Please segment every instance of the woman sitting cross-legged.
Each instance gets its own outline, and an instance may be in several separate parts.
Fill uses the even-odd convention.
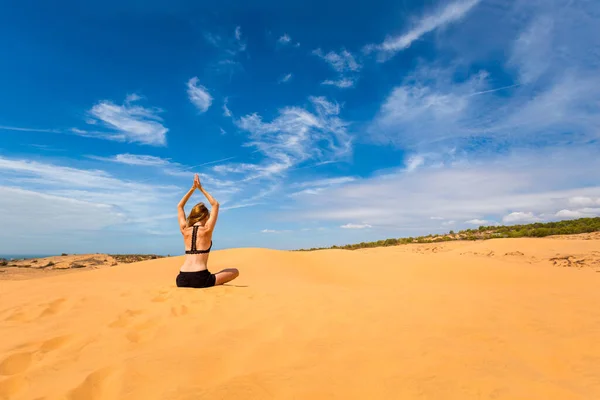
[[[185,260],[176,279],[177,287],[202,288],[221,285],[234,279],[239,275],[239,271],[234,268],[225,269],[215,274],[211,273],[208,269],[207,263],[212,244],[213,233],[218,216],[219,204],[201,185],[198,175],[196,173],[193,186],[178,204],[178,219],[181,232],[183,236],[186,253]],[[186,203],[196,188],[204,194],[211,206],[211,211],[201,202],[195,205],[186,219],[184,208]]]

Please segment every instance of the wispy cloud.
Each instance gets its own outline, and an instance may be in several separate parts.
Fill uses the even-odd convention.
[[[431,220],[431,214],[446,221],[462,221],[462,226],[468,225],[464,221],[477,225],[490,225],[481,221],[498,221],[504,218],[508,221],[533,217],[546,221],[555,219],[566,213],[556,214],[562,210],[576,211],[575,215],[592,214],[591,209],[600,208],[596,203],[600,197],[600,182],[590,178],[600,166],[600,159],[591,155],[597,152],[597,148],[567,148],[515,150],[508,155],[472,155],[446,163],[442,166],[423,166],[409,173],[404,168],[376,173],[370,178],[359,179],[334,187],[325,188],[316,195],[308,193],[292,197],[294,205],[286,216],[279,216],[280,220],[296,220],[302,215],[302,220],[319,222],[330,221],[345,223],[349,220],[378,227],[386,227],[410,231],[421,230],[434,230],[440,228],[439,220]],[[588,160],[586,163],[572,163],[574,159]]]
[[[310,97],[315,112],[299,107],[285,107],[279,111],[279,116],[270,122],[263,122],[262,117],[256,113],[247,115],[235,122],[242,129],[250,133],[249,142],[245,145],[254,147],[266,157],[266,163],[261,166],[260,176],[279,175],[293,166],[310,159],[315,159],[323,161],[348,154],[351,150],[351,139],[346,129],[347,123],[338,117],[340,110],[339,104],[332,103],[323,97]],[[316,146],[322,142],[325,146]]]
[[[89,156],[89,158],[104,161],[108,161],[127,165],[142,166],[163,166],[168,165],[171,163],[169,160],[154,156],[146,155],[139,155],[126,153],[124,154],[118,154],[112,157]]]
[[[99,137],[115,140],[121,140],[150,145],[166,145],[166,134],[168,130],[162,123],[162,118],[158,115],[163,111],[158,108],[147,108],[134,103],[142,97],[129,95],[123,105],[117,105],[110,101],[106,100],[101,101],[92,107],[88,113],[95,126],[99,122],[112,131],[107,133],[99,132],[94,132],[88,133],[87,131],[74,128],[72,133],[82,134],[86,134],[93,137],[96,133]]]
[[[355,79],[345,78],[341,78],[338,80],[326,80],[322,82],[322,85],[329,85],[344,89],[345,88],[349,88],[353,87],[355,83]]]
[[[581,208],[583,209],[573,210],[564,209],[557,212],[555,216],[562,219],[568,219],[587,218],[591,218],[600,216],[600,208]]]
[[[338,186],[355,181],[355,177],[336,177],[334,178],[317,179],[315,180],[302,182],[289,185],[290,188],[302,188],[302,190],[290,193],[289,196],[293,197],[297,196],[314,195],[318,195],[325,192],[326,189]]]
[[[205,87],[199,84],[199,81],[197,77],[192,77],[187,83],[187,93],[190,100],[196,107],[201,113],[206,112],[212,104],[213,98]]]
[[[255,171],[261,167],[254,164],[242,163],[231,163],[229,164],[217,165],[212,168],[213,171],[219,173],[227,173],[244,174],[250,171]]]
[[[554,56],[552,51],[554,28],[554,22],[551,17],[542,15],[531,23],[518,37],[513,46],[512,53],[507,65],[517,68],[519,75],[519,81],[526,84],[534,82],[541,76],[551,67]]]
[[[212,45],[218,48],[221,42],[221,37],[218,35],[213,34],[209,32],[206,32],[204,35],[205,40]]]
[[[171,177],[178,177],[192,180],[193,173],[201,171],[202,167],[211,168],[218,168],[220,164],[234,159],[236,157],[230,157],[214,160],[208,160],[196,165],[189,166],[163,158],[149,155],[139,155],[126,153],[117,155],[110,157],[88,156],[88,158],[101,161],[117,163],[137,167],[147,167],[154,168],[159,171],[164,175]],[[203,181],[216,188],[218,194],[222,196],[223,203],[231,199],[231,195],[238,192],[237,183],[231,180],[217,178],[200,172]],[[154,179],[145,179],[137,183],[145,183]],[[218,167],[208,167],[216,164]]]
[[[50,236],[59,232],[63,235],[67,232],[93,231],[126,222],[126,215],[113,205],[42,193],[36,191],[15,187],[0,186],[0,207],[4,210],[11,210],[11,212],[4,212],[0,214],[0,225],[5,226],[11,226],[11,235],[30,234],[25,228],[31,224],[35,225],[40,234]],[[4,247],[4,251],[10,250]]]
[[[219,127],[220,131],[221,136],[222,135],[226,135],[228,133],[221,127]]]
[[[413,28],[401,35],[397,36],[390,36],[385,39],[384,42],[378,45],[369,45],[365,47],[365,52],[369,53],[373,51],[378,51],[380,56],[378,60],[384,61],[390,58],[396,53],[409,47],[416,41],[426,34],[454,22],[458,21],[467,15],[481,0],[460,0],[453,3],[451,3],[431,14],[423,17],[415,23]]]
[[[225,73],[231,75],[235,72],[243,69],[241,63],[238,61],[240,54],[245,53],[247,49],[247,43],[243,38],[242,29],[240,26],[236,26],[232,34],[230,33],[217,34],[208,32],[204,34],[204,37],[207,42],[216,48],[219,53],[216,60],[210,64],[210,69],[215,72],[220,74]]]
[[[506,215],[502,218],[502,222],[507,224],[522,223],[529,223],[538,221],[542,220],[531,212],[513,212]]]
[[[325,53],[319,48],[312,52],[313,54],[322,59],[329,64],[331,68],[339,74],[336,80],[329,79],[322,82],[323,85],[331,85],[340,88],[348,88],[353,87],[358,77],[357,75],[362,66],[348,50],[342,49],[338,52],[332,51]]]
[[[224,100],[223,105],[223,116],[227,117],[231,117],[232,115],[232,113],[228,107],[228,100],[227,96]]]
[[[347,183],[354,182],[357,178],[346,176],[340,177],[320,179],[302,182],[296,183],[289,185],[292,187],[302,188],[309,187],[321,187],[326,186],[326,187],[344,184]]]
[[[278,48],[279,47],[294,47],[296,48],[300,46],[300,42],[293,43],[293,41],[291,37],[286,33],[283,34],[283,35],[279,37],[276,43]]]
[[[242,37],[242,31],[241,26],[236,26],[233,32],[233,36],[230,36],[230,34],[226,34],[224,38],[222,35],[206,32],[204,35],[205,40],[209,43],[215,47],[220,49],[228,54],[232,56],[245,51],[247,46]]]
[[[478,226],[482,226],[489,225],[493,224],[493,221],[486,220],[480,219],[472,219],[464,222],[466,223],[466,224]]]
[[[361,69],[361,65],[358,63],[353,55],[345,49],[343,49],[339,52],[332,51],[325,53],[319,48],[315,50],[314,49],[313,54],[324,60],[326,62],[336,71],[340,73],[352,72],[356,72]]]
[[[506,5],[504,18],[520,22],[498,37],[493,37],[494,51],[502,49],[507,53],[504,73],[494,73],[470,67],[473,72],[464,74],[464,61],[448,65],[438,61],[430,64],[421,63],[401,84],[392,89],[381,107],[369,130],[374,140],[379,143],[392,143],[399,147],[426,150],[458,146],[459,151],[483,150],[482,142],[490,149],[495,146],[534,145],[541,142],[550,143],[572,142],[583,143],[597,140],[600,121],[600,79],[595,72],[600,62],[599,52],[589,50],[600,48],[598,29],[600,6],[590,3],[575,4],[561,0],[549,3],[518,1],[513,5]],[[482,6],[478,16],[490,20],[499,18],[496,14],[490,15],[490,8]],[[467,47],[473,37],[457,35],[452,46],[464,42],[462,49]],[[473,143],[479,143],[474,150]]]
[[[148,184],[120,179],[102,170],[74,168],[40,161],[0,157],[0,186],[2,209],[11,209],[11,213],[1,213],[0,222],[3,226],[13,226],[12,234],[26,231],[20,229],[35,223],[39,228],[40,234],[48,235],[71,230],[82,231],[98,229],[113,225],[127,226],[133,228],[130,224],[132,220],[145,216],[149,218],[170,209],[174,200],[172,196],[173,186]],[[148,222],[135,224],[137,228],[144,229],[152,224]],[[14,220],[21,220],[20,224],[13,225]]]
[[[293,76],[292,73],[289,73],[280,78],[278,82],[281,83],[285,83],[291,80],[292,76]]]
[[[413,171],[425,163],[425,158],[421,155],[412,155],[407,159],[406,164],[406,170],[409,172]]]
[[[347,229],[363,229],[372,228],[372,226],[368,224],[361,224],[347,223],[349,224],[341,225],[340,228]]]
[[[246,51],[247,45],[242,39],[242,34],[241,27],[237,26],[234,31],[234,41],[229,47],[225,48],[225,52],[229,53],[232,57],[239,53]]]
[[[286,33],[285,33],[278,39],[278,43],[283,44],[289,44],[291,41],[291,37]]]
[[[24,127],[4,126],[0,126],[0,130],[16,131],[29,132],[50,133],[61,133],[64,131],[57,129],[46,129],[34,128]]]

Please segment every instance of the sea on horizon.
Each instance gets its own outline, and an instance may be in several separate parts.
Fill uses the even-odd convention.
[[[43,258],[46,257],[57,256],[57,254],[41,254],[43,255],[37,254],[0,254],[0,259],[14,260],[21,259]]]

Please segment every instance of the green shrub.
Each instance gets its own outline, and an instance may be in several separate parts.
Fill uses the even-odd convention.
[[[600,217],[594,218],[583,218],[575,220],[568,220],[544,223],[537,223],[525,225],[497,226],[480,226],[477,230],[471,229],[467,229],[456,233],[452,230],[448,233],[451,235],[456,235],[456,238],[430,234],[426,236],[379,240],[374,242],[363,242],[356,244],[349,244],[341,247],[337,246],[333,246],[330,248],[354,250],[362,248],[368,248],[386,246],[392,246],[400,244],[442,242],[454,240],[472,240],[498,238],[543,237],[554,235],[577,234],[595,232],[600,231]],[[323,248],[313,248],[309,250],[318,250]]]

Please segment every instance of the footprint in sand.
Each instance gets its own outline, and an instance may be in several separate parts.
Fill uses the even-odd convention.
[[[171,293],[173,293],[169,290],[162,290],[157,293],[159,294],[152,298],[152,302],[164,302],[171,298]]]
[[[179,306],[175,306],[171,308],[171,314],[174,316],[180,316],[187,315],[189,311],[188,307],[185,305],[181,305]]]
[[[0,375],[14,375],[23,372],[27,370],[31,364],[33,359],[33,352],[22,352],[20,353],[12,354],[3,360],[0,364]]]
[[[27,371],[34,362],[40,360],[48,353],[58,349],[70,340],[70,335],[66,335],[53,338],[38,344],[37,349],[30,351],[26,351],[15,353],[10,355],[0,362],[0,375],[15,375]],[[25,346],[18,346],[19,350]]]
[[[0,381],[0,400],[6,400],[15,398],[17,393],[24,387],[26,382],[24,376],[12,376],[8,378]]]
[[[109,324],[109,327],[114,328],[120,328],[125,327],[135,320],[134,319],[138,316],[142,314],[142,310],[133,310],[128,309],[124,313],[120,314],[116,320]]]
[[[63,309],[63,305],[66,301],[66,299],[64,298],[59,298],[47,304],[46,308],[44,309],[40,315],[40,317],[43,317],[57,314]]]
[[[30,322],[40,318],[56,315],[63,310],[66,300],[65,298],[59,298],[51,302],[40,305],[21,307],[16,308],[4,321],[25,322]]]
[[[158,318],[152,318],[134,326],[127,332],[126,337],[130,342],[134,343],[138,343],[145,342],[152,339],[156,336],[157,330],[158,324],[159,326]]]
[[[91,373],[76,387],[69,392],[66,397],[70,400],[92,400],[110,398],[116,398],[117,393],[115,393],[118,388],[118,385],[111,385],[111,380],[114,381],[118,372],[117,368],[111,367],[106,367],[97,370]]]

